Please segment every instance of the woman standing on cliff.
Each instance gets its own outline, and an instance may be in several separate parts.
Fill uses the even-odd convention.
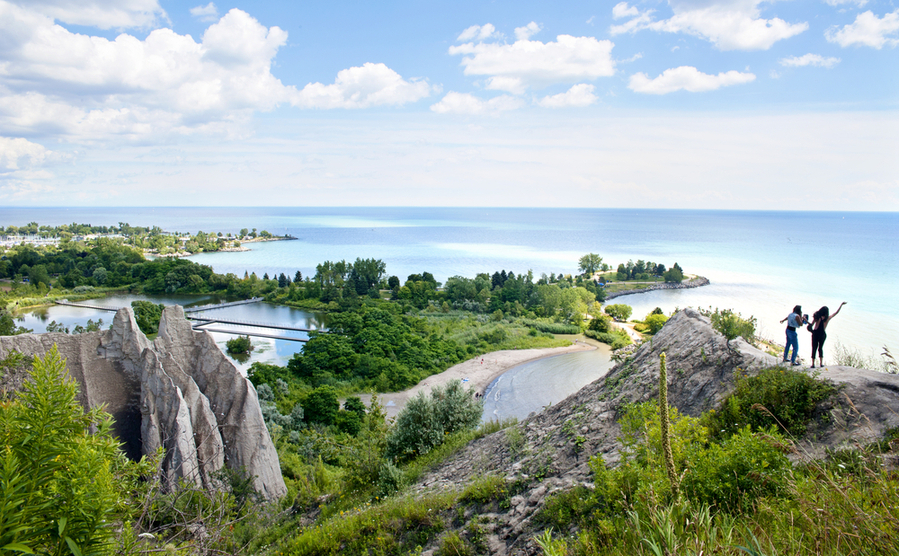
[[[842,302],[838,309],[833,314],[829,315],[829,310],[827,306],[824,306],[813,315],[813,321],[810,327],[812,334],[812,363],[811,368],[815,368],[815,359],[817,348],[819,354],[820,368],[824,367],[823,354],[823,347],[826,337],[826,328],[831,319],[837,315],[846,302]]]
[[[793,348],[790,361],[793,366],[801,364],[797,360],[799,345],[798,338],[796,330],[808,321],[802,314],[802,309],[800,305],[794,307],[792,313],[780,321],[782,323],[787,321],[786,334],[786,343],[783,356],[783,362],[787,362],[788,353],[791,347]]]

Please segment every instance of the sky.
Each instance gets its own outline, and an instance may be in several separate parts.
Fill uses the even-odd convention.
[[[0,205],[11,206],[467,206],[896,211],[900,208],[900,105],[897,0],[641,0],[625,2],[442,1],[324,2],[187,2],[160,0],[0,0]]]

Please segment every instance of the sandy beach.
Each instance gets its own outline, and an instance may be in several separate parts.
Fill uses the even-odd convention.
[[[413,387],[404,391],[377,395],[389,419],[394,418],[409,399],[421,391],[429,392],[435,386],[442,385],[452,380],[462,380],[464,386],[473,388],[479,395],[483,395],[488,386],[498,377],[515,366],[542,358],[574,352],[596,349],[594,345],[578,340],[569,346],[554,348],[495,351],[460,363],[439,374],[429,376]],[[372,395],[360,395],[361,400],[368,405]]]

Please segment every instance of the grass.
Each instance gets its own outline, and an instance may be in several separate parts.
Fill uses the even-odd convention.
[[[425,545],[437,537],[447,526],[448,513],[459,499],[455,491],[417,497],[397,497],[376,505],[344,512],[313,526],[303,529],[295,536],[286,539],[274,547],[269,553],[280,556],[371,554],[396,555],[405,554]]]
[[[127,288],[118,287],[114,288],[95,288],[93,291],[81,293],[75,293],[71,290],[50,290],[45,296],[32,295],[20,297],[15,297],[8,295],[15,292],[8,292],[5,301],[5,309],[12,311],[17,311],[55,304],[53,303],[58,300],[67,299],[74,302],[83,300],[101,298],[113,293],[127,291]]]

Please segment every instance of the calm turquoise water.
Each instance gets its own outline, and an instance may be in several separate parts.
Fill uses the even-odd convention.
[[[883,344],[897,355],[900,335],[899,213],[775,212],[605,209],[385,208],[128,208],[0,208],[0,225],[84,223],[111,225],[120,222],[146,226],[157,225],[169,231],[236,232],[243,227],[296,236],[298,241],[252,244],[252,252],[200,254],[193,260],[213,267],[217,272],[287,274],[313,275],[316,264],[326,260],[380,258],[386,262],[388,272],[404,279],[408,274],[429,271],[440,281],[456,274],[467,276],[504,269],[518,274],[532,269],[537,277],[542,273],[575,273],[579,256],[589,252],[598,253],[614,266],[629,259],[651,260],[670,266],[677,261],[687,272],[705,275],[713,284],[708,287],[621,297],[615,301],[633,305],[635,317],[642,317],[658,306],[667,312],[686,306],[731,308],[758,319],[760,334],[781,341],[784,328],[778,322],[798,303],[810,314],[824,304],[834,309],[844,300],[849,303],[829,326],[828,350],[837,341],[868,354],[880,353]],[[807,354],[809,337],[804,330],[800,353]]]
[[[538,360],[518,365],[496,379],[485,391],[483,421],[502,420],[514,417],[521,421],[528,417],[529,413],[541,411],[544,407],[557,403],[586,385],[605,375],[611,367],[610,349],[606,346],[602,346],[596,350],[571,353]]]

